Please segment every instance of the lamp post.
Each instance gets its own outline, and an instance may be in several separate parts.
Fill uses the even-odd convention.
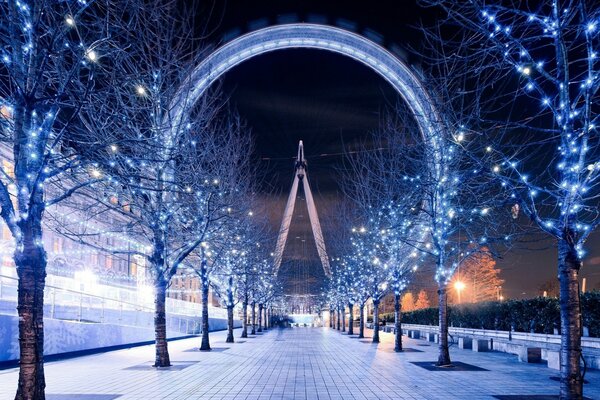
[[[454,285],[455,290],[456,289],[458,297],[458,302],[460,305],[461,301],[461,291],[465,288],[465,284],[461,281],[456,281]]]

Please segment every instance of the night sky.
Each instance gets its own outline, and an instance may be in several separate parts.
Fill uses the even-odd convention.
[[[323,225],[334,210],[332,205],[339,192],[337,171],[341,166],[343,150],[377,128],[386,110],[400,99],[389,85],[373,71],[354,60],[327,51],[296,49],[275,52],[253,58],[228,72],[222,80],[222,91],[245,120],[255,139],[255,159],[265,173],[263,186],[264,200],[271,205],[273,223],[279,225],[293,176],[293,159],[297,151],[298,141],[303,139],[308,165],[308,174]],[[210,42],[217,43],[250,30],[279,22],[315,21],[347,25],[351,22],[357,32],[365,32],[389,48],[395,46],[407,49],[411,63],[418,63],[418,58],[410,55],[410,48],[419,48],[421,36],[417,27],[422,22],[427,26],[437,17],[436,11],[420,9],[413,1],[385,1],[352,3],[339,1],[237,1],[219,2],[212,12]],[[303,194],[300,192],[281,271],[289,292],[315,292],[324,279],[310,229]],[[503,272],[505,298],[537,296],[539,285],[556,276],[556,251],[551,243],[537,243],[538,252],[514,250],[498,263]],[[600,287],[600,234],[587,243],[588,255],[581,276],[588,277],[587,288]],[[419,285],[429,285],[428,279],[419,279]]]

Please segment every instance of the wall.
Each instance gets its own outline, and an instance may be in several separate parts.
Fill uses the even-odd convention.
[[[154,332],[152,328],[101,323],[90,323],[51,319],[44,319],[45,341],[45,355],[51,355],[116,346],[146,342],[154,340]],[[18,339],[18,317],[9,315],[0,315],[0,362],[18,359],[19,350]],[[227,328],[227,321],[223,319],[209,318],[210,331],[222,330]],[[188,336],[187,332],[168,331],[168,338],[174,338]],[[235,319],[234,326],[241,327],[241,321]]]

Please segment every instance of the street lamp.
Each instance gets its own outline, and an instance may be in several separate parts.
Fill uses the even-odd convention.
[[[498,285],[497,287],[496,285],[497,299],[497,300],[502,301],[504,297],[503,296],[501,293],[502,287],[503,286]]]
[[[465,288],[465,284],[461,281],[456,281],[454,285],[455,290],[456,289],[458,297],[458,302],[460,305],[461,301],[461,291]]]

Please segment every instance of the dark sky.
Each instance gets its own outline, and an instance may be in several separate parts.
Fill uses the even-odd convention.
[[[280,220],[293,176],[293,161],[299,140],[303,140],[308,161],[308,172],[321,218],[326,220],[332,209],[328,203],[338,192],[336,168],[340,166],[341,157],[334,155],[343,151],[344,146],[360,139],[377,128],[381,117],[387,108],[398,100],[398,96],[390,86],[372,70],[346,57],[324,51],[296,49],[275,52],[253,58],[228,72],[223,79],[223,91],[246,121],[255,139],[257,161],[266,173],[265,187],[274,193],[268,200],[272,205],[274,221]],[[401,0],[352,3],[344,1],[238,1],[218,2],[213,12],[214,31],[208,40],[215,43],[259,27],[280,22],[317,21],[333,24],[353,24],[355,30],[376,38],[386,47],[419,48],[421,37],[417,28],[421,20],[428,24],[437,16],[434,11],[421,9],[412,1]],[[305,198],[300,192],[282,268],[288,290],[297,292],[316,291],[323,278],[304,205],[297,205]],[[537,246],[543,249],[535,252],[515,250],[498,262],[505,280],[504,293],[506,297],[529,297],[535,295],[540,284],[556,276],[556,251],[550,243]],[[595,238],[588,245],[589,256],[582,272],[588,279],[588,288],[600,285],[600,240]],[[418,62],[418,58],[409,56],[412,63]]]

